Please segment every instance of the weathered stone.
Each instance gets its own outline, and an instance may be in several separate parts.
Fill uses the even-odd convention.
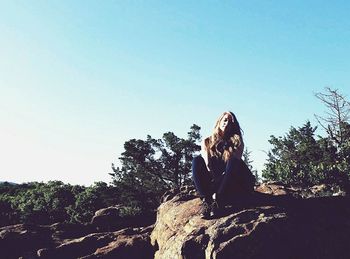
[[[150,259],[154,257],[154,249],[151,245],[150,240],[150,233],[154,227],[152,226],[147,228],[125,229],[114,233],[116,237],[115,241],[111,242],[107,245],[103,247],[97,249],[94,254],[84,257],[85,259],[90,258],[123,258],[127,259],[131,258],[140,259]]]
[[[6,226],[0,228],[0,253],[1,258],[18,258],[21,256],[26,257],[30,257],[34,254],[37,249],[50,245],[51,236],[51,232],[49,226],[39,226],[24,224],[19,224],[17,225]]]
[[[106,246],[110,242],[114,241],[117,237],[112,233],[93,233],[86,236],[68,241],[54,248],[48,250],[43,254],[42,252],[42,258],[76,258],[85,256],[93,253],[100,247]]]
[[[99,230],[104,231],[110,231],[114,229],[114,228],[118,228],[121,224],[120,210],[120,206],[113,206],[105,208],[96,211],[91,221],[91,224],[98,228]]]
[[[40,249],[37,253],[39,258],[55,259],[62,258],[111,258],[116,255],[120,258],[125,258],[129,255],[143,255],[139,258],[153,258],[154,250],[150,243],[149,236],[153,228],[152,226],[148,228],[138,228],[132,229],[132,228],[120,230],[115,232],[93,233],[83,237],[67,241],[56,247],[48,249]],[[132,258],[137,258],[133,256]]]
[[[199,215],[201,200],[197,198],[187,199],[191,196],[184,194],[176,194],[158,207],[157,220],[151,238],[152,245],[159,248],[155,254],[155,258],[279,258],[344,258],[350,254],[350,242],[348,238],[350,234],[350,210],[348,197],[327,197],[302,199],[299,190],[289,187],[274,185],[270,186],[266,185],[256,189],[266,193],[257,192],[239,205],[226,207],[221,217],[210,220],[201,219]]]

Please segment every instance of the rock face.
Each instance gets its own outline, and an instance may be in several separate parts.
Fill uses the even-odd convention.
[[[114,232],[94,233],[88,235],[77,239],[70,240],[58,246],[51,248],[38,250],[37,255],[40,258],[45,258],[49,259],[58,258],[114,258],[118,255],[118,258],[127,258],[131,256],[131,258],[153,258],[154,250],[150,243],[150,239],[149,236],[153,226],[146,228],[134,228],[136,229],[129,228]]]
[[[155,227],[151,235],[151,244],[158,248],[155,254],[155,258],[272,258],[348,258],[350,254],[350,204],[348,198],[342,197],[322,197],[305,199],[301,198],[305,192],[312,196],[312,192],[298,190],[294,188],[273,184],[258,187],[256,193],[242,204],[226,208],[222,217],[210,220],[201,219],[199,215],[201,201],[189,191],[187,195],[183,192],[171,195],[167,194],[165,202],[159,207]],[[318,195],[314,193],[314,197]]]
[[[135,219],[123,222],[119,216],[117,206],[97,211],[91,224],[85,225],[57,223],[52,225],[38,226],[20,224],[0,228],[0,258],[10,259],[15,258],[29,259],[38,258],[52,259],[89,258],[107,258],[178,259],[268,258],[350,258],[350,203],[348,197],[328,195],[332,193],[343,194],[324,185],[305,189],[274,183],[258,185],[254,194],[244,199],[236,199],[233,206],[227,206],[220,216],[215,219],[207,220],[201,219],[199,215],[201,202],[192,187],[185,187],[180,190],[168,191],[163,197],[162,203],[158,209],[156,223],[148,227],[129,227],[122,229],[116,227],[131,226]],[[142,224],[138,221],[136,225]]]
[[[49,228],[45,226],[33,226],[21,224],[16,225],[8,226],[0,228],[0,258],[18,258],[21,256],[25,256],[30,255],[32,251],[36,251],[36,250],[49,245],[50,241],[49,242],[51,233]]]
[[[148,259],[153,258],[154,250],[150,242],[150,236],[153,226],[136,228],[127,228],[122,230],[111,232],[103,232],[99,233],[91,226],[78,225],[57,223],[49,226],[36,226],[23,224],[8,226],[0,228],[0,258],[8,259],[17,258],[29,259],[38,258],[56,259],[85,258],[117,258],[133,258]]]

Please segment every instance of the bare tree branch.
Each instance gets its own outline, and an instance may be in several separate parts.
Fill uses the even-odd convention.
[[[313,95],[317,98],[325,105],[328,110],[326,111],[324,116],[314,115],[317,121],[323,129],[325,129],[328,134],[332,140],[336,143],[338,148],[344,143],[343,131],[342,128],[345,122],[349,122],[350,106],[350,102],[346,100],[345,96],[339,93],[338,89],[332,89],[329,87],[325,87],[325,93],[318,92]]]

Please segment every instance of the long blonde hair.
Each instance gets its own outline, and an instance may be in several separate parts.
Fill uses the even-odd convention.
[[[211,136],[205,139],[204,144],[207,151],[210,157],[222,157],[225,162],[229,160],[235,151],[242,143],[242,134],[241,129],[235,115],[229,111],[223,113],[217,120],[215,124],[213,132]],[[225,115],[228,115],[231,121],[224,132],[221,131],[220,127],[220,123],[222,119],[223,119]],[[222,153],[218,148],[218,144],[223,141],[224,139],[228,145],[224,149]]]

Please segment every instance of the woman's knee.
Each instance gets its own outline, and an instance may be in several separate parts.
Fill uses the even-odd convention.
[[[202,156],[199,155],[199,156],[194,157],[192,163],[192,173],[193,177],[197,177],[195,176],[201,177],[201,175],[204,175],[207,171],[206,167],[205,162]]]
[[[202,156],[200,155],[196,156],[195,156],[192,161],[193,164],[204,163],[205,163],[205,162]]]
[[[202,156],[201,155],[197,155],[199,156],[194,157],[192,163],[192,171],[198,170],[202,170],[203,166],[205,167],[205,162]]]

